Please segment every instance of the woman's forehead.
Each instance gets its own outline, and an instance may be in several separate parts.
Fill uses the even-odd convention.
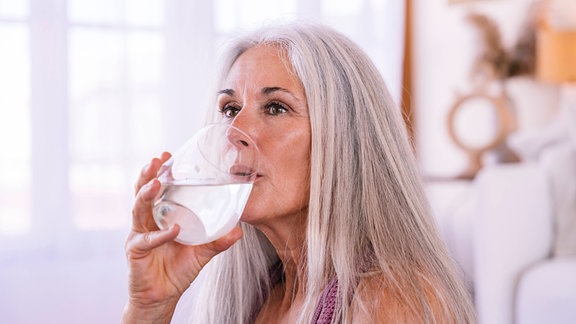
[[[239,87],[245,85],[254,85],[258,87],[278,87],[290,89],[302,89],[302,83],[294,72],[291,66],[286,59],[285,50],[277,46],[271,45],[258,45],[247,50],[239,56],[232,66],[224,81],[223,87]]]

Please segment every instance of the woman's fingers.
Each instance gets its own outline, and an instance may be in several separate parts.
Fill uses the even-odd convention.
[[[133,233],[131,238],[126,242],[126,251],[130,259],[137,259],[147,255],[152,250],[168,242],[173,241],[177,237],[180,230],[179,225],[175,225],[163,230],[140,233]]]
[[[145,165],[142,169],[138,178],[135,184],[134,185],[135,194],[137,195],[141,188],[152,179],[157,176],[157,172],[160,166],[160,159],[156,158],[153,158],[149,164]]]
[[[171,153],[165,151],[165,152],[162,153],[160,157],[161,162],[163,163],[170,159],[172,157]]]
[[[127,241],[126,246],[126,250],[132,259],[136,259],[147,254],[150,251],[166,243],[174,240],[178,235],[180,231],[180,225],[176,224],[166,229],[141,233],[137,232],[133,232]],[[202,256],[205,260],[206,263],[216,255],[228,249],[242,237],[243,233],[242,229],[238,226],[237,226],[223,237],[210,243],[203,245],[205,246],[199,250],[203,250]]]
[[[239,226],[235,226],[233,229],[224,236],[215,241],[211,243],[210,242],[211,247],[214,251],[221,252],[228,249],[231,246],[236,242],[243,236],[243,232],[241,228]]]
[[[139,192],[141,187],[157,176],[158,171],[164,162],[165,163],[171,156],[171,154],[167,152],[163,152],[159,158],[153,158],[150,163],[143,167],[140,173],[140,175],[134,186],[135,194]]]
[[[133,231],[142,233],[158,228],[153,225],[152,204],[161,187],[160,183],[157,179],[153,179],[141,187],[137,195],[132,212],[132,225]]]
[[[140,176],[135,184],[136,196],[136,200],[133,209],[132,226],[134,231],[139,232],[144,232],[157,229],[157,227],[154,223],[152,215],[152,201],[157,194],[160,188],[160,184],[156,177],[159,169],[171,156],[171,154],[167,152],[163,152],[159,158],[153,158],[149,164],[142,169]]]
[[[204,261],[202,266],[215,256],[231,247],[235,243],[243,236],[243,231],[238,225],[229,232],[224,236],[215,241],[208,243],[204,245],[205,249],[202,249],[201,257]]]

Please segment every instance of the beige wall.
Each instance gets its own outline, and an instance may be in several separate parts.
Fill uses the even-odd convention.
[[[485,13],[497,21],[505,45],[508,49],[515,43],[531,0],[480,0],[454,5],[449,4],[450,0],[414,0],[414,88],[413,96],[416,113],[418,152],[424,173],[428,176],[453,176],[459,174],[467,166],[467,157],[450,141],[446,128],[446,113],[459,94],[464,95],[470,93],[473,85],[469,78],[473,62],[479,50],[478,33],[465,18],[470,11]],[[557,87],[536,82],[528,78],[512,78],[506,83],[507,91],[517,114],[519,129],[534,128],[543,125],[552,117],[557,105]],[[487,111],[461,115],[459,121],[468,134],[482,143],[491,138],[494,127],[491,123],[495,117]],[[499,88],[493,86],[490,91],[496,93]]]

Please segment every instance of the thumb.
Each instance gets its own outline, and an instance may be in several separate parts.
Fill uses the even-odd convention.
[[[205,244],[205,249],[204,250],[203,257],[205,257],[207,262],[212,258],[218,254],[228,249],[242,237],[243,233],[242,229],[238,225],[232,229],[232,230],[222,237],[212,242]]]
[[[210,243],[211,247],[215,252],[219,253],[229,248],[240,239],[243,235],[243,231],[239,226],[235,226],[232,230],[222,237],[217,240]]]

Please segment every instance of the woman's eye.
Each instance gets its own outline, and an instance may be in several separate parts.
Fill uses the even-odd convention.
[[[278,103],[271,103],[267,105],[266,109],[268,114],[273,115],[277,115],[288,112],[288,109],[282,105]]]
[[[227,118],[233,118],[239,113],[240,109],[236,107],[227,105],[228,106],[224,106],[221,110],[222,115]]]

